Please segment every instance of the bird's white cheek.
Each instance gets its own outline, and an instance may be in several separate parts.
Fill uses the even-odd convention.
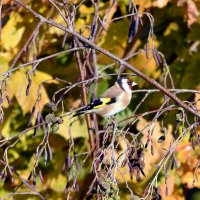
[[[130,87],[125,79],[124,81],[123,79],[122,83],[122,87],[125,91],[130,93],[131,91]]]

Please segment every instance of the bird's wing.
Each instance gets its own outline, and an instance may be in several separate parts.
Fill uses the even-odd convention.
[[[109,104],[115,103],[116,101],[116,99],[115,98],[111,98],[107,97],[108,98],[100,98],[95,100],[91,103],[85,107],[75,113],[72,117],[72,118],[82,114],[91,112],[91,110],[101,108]]]
[[[113,86],[104,92],[100,97],[101,98],[115,98],[119,96],[123,91],[121,88],[115,85]]]
[[[95,109],[100,108],[106,105],[110,104],[115,103],[116,99],[115,98],[111,98],[107,97],[105,98],[100,98],[91,103],[90,106],[92,103],[94,107],[92,108]]]

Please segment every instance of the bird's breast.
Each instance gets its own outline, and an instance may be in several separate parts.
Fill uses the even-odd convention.
[[[117,97],[116,102],[102,107],[97,109],[96,108],[94,112],[104,117],[107,117],[112,116],[120,112],[126,108],[130,102],[132,95],[131,93],[123,93]]]
[[[117,100],[117,103],[118,101],[121,105],[121,107],[126,108],[130,102],[131,101],[132,93],[126,92],[125,92],[120,95],[119,96]]]

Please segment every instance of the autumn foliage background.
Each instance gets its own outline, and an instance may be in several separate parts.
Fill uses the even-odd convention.
[[[108,57],[97,51],[89,52],[90,46],[50,24],[41,22],[38,18],[14,1],[5,0],[0,3],[1,17],[0,90],[1,99],[0,120],[1,135],[0,144],[0,198],[5,199],[33,199],[84,199],[91,193],[93,199],[103,197],[113,199],[147,198],[156,200],[160,198],[167,200],[200,199],[200,173],[199,166],[200,130],[198,125],[190,129],[176,145],[170,157],[159,171],[157,165],[166,155],[173,143],[194,121],[194,116],[181,109],[178,105],[173,109],[156,118],[156,112],[145,114],[143,113],[159,109],[166,97],[162,92],[154,91],[154,87],[138,76],[131,77],[138,85],[128,108],[117,115],[119,134],[115,137],[116,151],[106,146],[100,150],[104,152],[101,165],[102,169],[99,182],[103,185],[105,195],[102,188],[92,185],[95,175],[94,167],[98,156],[94,159],[91,150],[86,120],[84,116],[75,121],[65,114],[82,106],[83,102],[82,98],[83,94],[79,64],[81,60],[82,65],[88,104],[93,97],[98,96],[107,88],[113,84],[122,66]],[[200,1],[196,0],[164,0],[128,1],[124,0],[114,1],[81,1],[75,0],[69,1],[23,0],[22,3],[46,18],[67,26],[56,6],[65,14],[62,4],[66,6],[73,23],[74,31],[122,59],[127,58],[128,63],[135,67],[143,73],[162,84],[166,81],[170,89],[187,89],[187,91],[176,93],[178,97],[199,112],[200,86],[200,19],[199,15]],[[140,180],[136,181],[136,172],[131,177],[130,168],[127,163],[123,168],[120,160],[114,179],[106,176],[106,167],[110,167],[109,161],[113,156],[118,157],[125,152],[127,144],[121,133],[129,126],[126,137],[130,146],[138,145],[142,150],[145,165],[140,172]],[[168,66],[164,69],[159,63],[152,51],[147,52],[147,48],[155,47],[157,52],[161,52]],[[130,17],[130,13],[139,12],[140,22],[134,29],[133,38],[130,38],[131,20],[137,20]],[[105,129],[106,119],[97,118],[96,125],[100,133],[100,147]],[[152,192],[145,196],[145,190],[153,182]],[[132,115],[134,110],[136,116],[130,120],[131,125],[123,121]],[[169,70],[176,88],[172,87],[168,73],[164,70]],[[138,135],[137,142],[131,142],[130,135]],[[149,19],[146,13],[150,13],[154,17]],[[152,121],[147,130],[143,128]],[[124,70],[129,74],[134,74],[129,70]],[[149,36],[152,27],[154,32]],[[80,60],[75,52],[79,52]],[[110,188],[110,193],[105,188]],[[95,28],[96,34],[92,34]],[[99,79],[93,79],[97,75]],[[184,116],[177,116],[177,113]]]

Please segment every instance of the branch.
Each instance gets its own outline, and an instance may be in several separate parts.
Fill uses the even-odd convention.
[[[36,17],[40,19],[42,23],[43,22],[49,24],[56,27],[65,32],[67,32],[69,33],[80,40],[84,42],[98,51],[111,58],[121,65],[125,67],[133,72],[141,78],[148,82],[149,83],[154,86],[162,92],[172,99],[181,107],[195,116],[200,119],[200,113],[191,108],[180,100],[176,95],[172,93],[167,89],[153,79],[152,79],[144,74],[140,71],[122,59],[119,58],[113,54],[95,44],[91,41],[87,39],[78,33],[76,32],[71,28],[67,28],[64,26],[58,23],[57,23],[50,19],[48,19],[39,14],[34,11],[28,6],[24,4],[18,0],[14,0],[14,2],[15,2],[23,7],[31,13]]]
[[[200,95],[200,90],[196,90],[184,89],[167,89],[171,92],[178,93],[199,93]],[[138,90],[134,90],[133,93],[147,93],[145,92],[151,93],[158,92],[161,90],[155,89],[140,89]]]

